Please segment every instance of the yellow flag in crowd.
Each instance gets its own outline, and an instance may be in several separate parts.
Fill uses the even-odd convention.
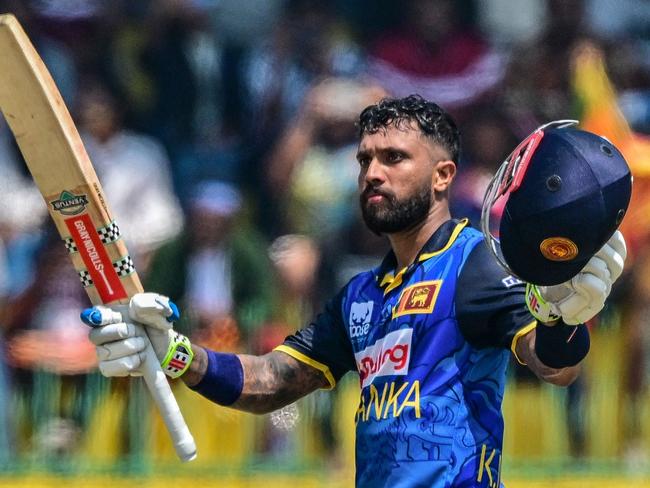
[[[641,246],[649,243],[650,233],[650,138],[633,132],[618,106],[615,91],[606,71],[602,52],[593,45],[588,44],[580,47],[574,52],[572,79],[574,93],[583,109],[580,118],[582,128],[603,136],[610,140],[622,153],[630,166],[634,178],[631,203],[626,216],[621,227],[633,257]]]

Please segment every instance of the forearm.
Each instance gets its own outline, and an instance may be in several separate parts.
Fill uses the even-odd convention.
[[[206,351],[204,348],[195,344],[192,344],[192,349],[194,352],[194,357],[187,371],[181,377],[187,386],[192,387],[198,384],[203,378],[205,376],[208,364],[208,359]]]
[[[240,410],[255,413],[268,413],[289,404],[315,390],[327,386],[327,381],[321,372],[310,366],[300,362],[288,355],[278,351],[274,351],[262,356],[237,355],[243,371],[243,383],[239,397],[226,406]],[[185,383],[192,388],[202,383],[201,389],[210,388],[220,388],[218,384],[204,384],[208,382],[218,382],[218,378],[206,377],[208,370],[208,353],[201,346],[193,346],[195,356],[190,368],[183,376]]]
[[[241,396],[233,405],[234,408],[255,413],[267,413],[292,403],[298,399],[320,388],[328,386],[328,382],[320,371],[302,363],[282,352],[272,352],[260,357],[244,355],[239,356],[244,370],[244,385]]]

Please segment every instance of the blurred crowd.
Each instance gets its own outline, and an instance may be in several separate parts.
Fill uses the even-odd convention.
[[[544,122],[568,118],[619,123],[607,137],[624,145],[632,138],[643,146],[643,134],[650,132],[650,3],[641,0],[189,0],[0,0],[0,12],[13,12],[23,24],[51,72],[75,120],[146,289],[168,295],[184,310],[180,329],[198,343],[224,351],[265,353],[311,318],[326,299],[356,273],[377,264],[388,248],[385,240],[366,230],[358,213],[355,120],[361,109],[383,97],[418,93],[440,104],[456,118],[462,132],[462,156],[452,194],[453,214],[478,224],[483,193],[494,170],[521,139]],[[12,449],[21,435],[33,449],[43,427],[70,441],[83,426],[80,402],[62,400],[51,415],[38,417],[29,427],[12,416],[13,395],[32,398],[39,387],[38,371],[64,377],[62,397],[87,387],[96,362],[78,315],[88,301],[9,131],[0,118],[0,386],[0,443]],[[642,190],[650,172],[650,157],[630,149],[636,190],[627,225],[631,253],[627,272],[597,327],[619,327],[626,346],[622,364],[626,443],[622,449],[634,456],[647,447],[639,436],[643,398],[650,378],[650,229]],[[584,456],[585,432],[579,415],[586,385],[579,381],[568,394],[568,424],[573,455]],[[324,450],[336,451],[336,441],[324,395],[313,409]],[[604,94],[589,97],[579,77],[587,76],[588,88],[605,83]],[[517,369],[517,381],[535,381]],[[274,449],[271,437],[264,448]]]

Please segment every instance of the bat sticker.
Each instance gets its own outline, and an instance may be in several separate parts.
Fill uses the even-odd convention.
[[[120,266],[116,269],[110,259],[98,233],[89,215],[85,214],[64,220],[83,261],[87,268],[90,277],[100,296],[105,303],[122,299],[128,296],[118,276],[118,269],[121,275],[128,266],[120,261]],[[132,261],[129,267],[133,269]]]
[[[64,190],[60,195],[58,200],[51,201],[50,203],[54,209],[64,215],[77,215],[84,211],[88,203],[88,199],[87,195],[76,195],[70,191]]]
[[[118,275],[121,277],[127,276],[135,271],[135,267],[132,259],[130,256],[126,256],[113,263],[113,267]],[[84,287],[88,287],[94,285],[90,272],[86,270],[82,270],[78,272],[79,276],[81,282]]]
[[[117,224],[113,221],[108,225],[97,229],[100,239],[103,244],[109,244],[115,242],[120,239],[121,235],[120,230]],[[65,237],[64,242],[65,246],[69,253],[73,254],[79,251],[72,237]]]

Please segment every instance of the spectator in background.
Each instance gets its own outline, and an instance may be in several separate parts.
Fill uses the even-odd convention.
[[[541,124],[552,120],[565,119],[574,112],[573,98],[570,86],[570,54],[575,43],[589,34],[584,21],[583,0],[547,0],[546,5],[548,15],[537,37],[524,44],[514,46],[500,103],[517,126],[517,136],[521,137]]]
[[[266,234],[272,237],[296,231],[294,229],[270,227],[269,223],[281,219],[277,206],[267,204],[277,198],[265,179],[267,168],[260,168],[269,158],[269,153],[292,121],[302,110],[311,87],[322,78],[332,76],[353,76],[361,70],[362,59],[358,48],[346,31],[346,25],[336,13],[331,2],[320,0],[289,0],[285,5],[284,13],[266,40],[248,52],[243,63],[243,81],[247,98],[241,102],[247,116],[244,135],[251,143],[249,161],[254,170],[248,171],[242,183],[254,189],[260,203],[258,211],[260,225]]]
[[[10,403],[15,394],[14,383],[7,368],[7,340],[11,332],[12,321],[11,317],[13,301],[30,286],[34,279],[35,265],[35,253],[44,238],[41,229],[47,213],[42,197],[28,174],[13,138],[4,120],[0,114],[0,172],[3,176],[0,180],[0,452],[0,466],[15,459],[17,453],[15,449],[16,417]]]
[[[487,43],[471,25],[466,25],[462,22],[458,3],[451,0],[411,0],[405,4],[406,14],[401,25],[376,39],[370,46],[370,56],[368,74],[393,95],[402,96],[412,93],[418,93],[448,108],[457,110],[477,101],[500,85],[505,73],[505,60],[494,50]]]
[[[270,317],[275,297],[273,275],[262,238],[236,220],[243,203],[241,194],[233,185],[220,181],[212,180],[200,183],[194,190],[189,205],[188,223],[184,232],[160,248],[153,257],[146,285],[147,289],[155,289],[176,300],[184,311],[186,322],[181,325],[187,333],[191,333],[197,341],[230,350],[241,350],[254,327],[265,322]]]
[[[30,283],[33,278],[33,253],[42,238],[41,228],[47,216],[47,209],[43,202],[43,198],[33,182],[22,159],[22,157],[4,120],[0,116],[0,172],[3,176],[0,180],[0,239],[6,254],[6,283],[1,287],[5,296],[20,294]]]
[[[474,225],[479,225],[484,193],[496,170],[509,154],[518,144],[518,140],[511,130],[512,123],[508,119],[501,111],[489,105],[483,105],[474,109],[471,119],[467,120],[461,129],[463,136],[462,162],[459,169],[459,177],[456,182],[454,194],[451,199],[452,211],[459,215],[466,215]],[[500,215],[493,215],[491,222],[496,225],[499,221]]]
[[[279,207],[278,214],[285,219],[280,228],[284,231],[303,233],[320,242],[329,235],[339,231],[350,223],[357,209],[356,182],[357,167],[353,161],[357,145],[354,135],[355,117],[359,110],[384,96],[384,91],[374,86],[366,87],[349,79],[329,78],[312,87],[299,114],[291,125],[279,139],[269,158],[267,185]]]
[[[270,351],[278,343],[277,339],[281,340],[295,328],[295,324],[300,324],[312,316],[317,305],[317,279],[321,256],[319,249],[315,242],[307,236],[295,234],[278,237],[269,248],[269,255],[278,279],[279,291],[279,302],[276,308],[275,318],[284,325],[284,332],[279,335],[283,337],[274,337],[272,341],[263,341],[263,344],[269,344],[269,346],[262,346],[258,352],[263,354]]]
[[[168,158],[162,145],[153,138],[124,129],[121,124],[120,110],[114,97],[101,83],[95,82],[89,84],[80,96],[78,113],[82,138],[105,192],[115,219],[125,239],[139,272],[144,276],[147,268],[147,258],[159,245],[177,235],[183,224],[182,212],[173,192]]]
[[[485,35],[496,45],[507,47],[528,42],[535,38],[544,27],[547,20],[546,0],[518,0],[516,9],[511,0],[483,0],[475,3],[477,10],[476,19]]]
[[[333,75],[349,76],[359,72],[361,67],[361,60],[359,49],[345,32],[345,25],[335,13],[329,1],[293,0],[287,3],[284,17],[277,24],[266,42],[251,51],[246,62],[244,81],[249,95],[248,106],[251,116],[253,137],[264,142],[274,139],[300,109],[309,90],[316,80]]]
[[[295,330],[296,325],[308,320],[319,305],[319,271],[321,255],[316,243],[309,237],[298,234],[290,234],[277,237],[270,246],[268,252],[277,281],[278,298],[271,320],[258,329],[252,341],[252,353],[261,355],[272,351],[274,347]],[[331,421],[331,399],[329,395],[318,394],[313,398],[306,398],[297,403],[285,407],[285,412],[290,412],[308,422],[312,432],[311,437],[317,440],[318,456],[323,459],[336,455],[337,447]],[[298,432],[294,432],[293,425],[288,428],[284,428],[273,417],[265,419],[260,437],[261,451],[272,456],[292,456],[296,454]],[[298,412],[310,412],[303,416]]]
[[[149,2],[149,9],[145,22],[147,36],[142,54],[143,66],[153,82],[153,97],[151,115],[149,126],[165,145],[174,158],[177,149],[183,144],[193,140],[195,126],[194,119],[197,103],[198,88],[196,76],[192,69],[190,54],[193,34],[201,24],[201,18],[191,2],[182,2],[175,0]]]
[[[221,0],[213,3],[211,10],[206,7],[207,2],[201,2],[211,21],[210,32],[218,42],[218,60],[219,92],[219,99],[221,106],[222,125],[237,133],[245,133],[250,127],[250,119],[247,115],[247,111],[242,109],[247,99],[247,83],[254,80],[246,80],[247,60],[251,51],[255,51],[260,45],[265,45],[285,14],[284,9],[285,0]],[[200,71],[205,71],[206,62],[202,64]],[[255,112],[254,107],[247,107]],[[293,11],[289,5],[288,12]]]
[[[584,0],[586,5],[585,16],[593,30],[597,31],[605,38],[615,40],[632,37],[648,39],[648,31],[647,27],[650,22],[650,4],[645,0]]]

